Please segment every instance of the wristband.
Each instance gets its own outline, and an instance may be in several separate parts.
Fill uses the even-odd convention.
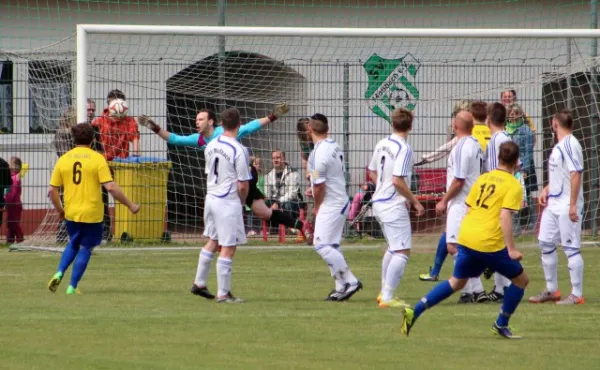
[[[269,122],[273,122],[278,119],[277,118],[273,113],[272,113],[271,113],[266,117],[271,121]]]
[[[155,124],[152,127],[152,131],[156,134],[158,134],[161,130],[160,126],[159,126]]]

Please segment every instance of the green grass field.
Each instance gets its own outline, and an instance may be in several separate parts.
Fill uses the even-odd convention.
[[[311,249],[270,250],[240,250],[234,262],[233,293],[246,299],[248,303],[237,305],[220,305],[189,294],[189,288],[194,277],[198,251],[165,252],[97,251],[80,286],[84,294],[76,296],[64,295],[70,272],[56,294],[47,292],[46,283],[55,270],[60,255],[44,253],[11,253],[0,249],[0,272],[2,284],[0,306],[0,368],[13,369],[397,369],[593,369],[599,364],[597,319],[600,315],[600,267],[600,250],[593,248],[584,249],[586,305],[565,307],[523,303],[511,323],[526,338],[521,341],[509,341],[493,336],[489,330],[499,308],[496,304],[456,305],[456,296],[425,314],[419,321],[408,339],[399,333],[400,311],[378,309],[374,300],[379,290],[381,248],[367,247],[345,250],[347,261],[366,286],[351,301],[343,303],[322,302],[333,285],[325,263]],[[433,255],[427,253],[414,253],[399,288],[400,296],[413,304],[434,285],[417,281],[417,275],[427,270]],[[532,280],[526,297],[544,287],[537,249],[527,249],[524,264]],[[568,293],[568,272],[565,259],[561,252],[559,276],[563,293]],[[210,288],[216,290],[213,265]],[[451,263],[446,263],[443,275],[451,273]],[[486,281],[486,288],[491,288],[492,282]]]

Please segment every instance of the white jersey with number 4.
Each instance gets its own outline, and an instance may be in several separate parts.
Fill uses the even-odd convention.
[[[239,197],[237,185],[238,181],[250,181],[252,178],[249,168],[249,159],[247,149],[234,138],[227,137],[222,135],[208,144],[205,150],[205,172],[207,176],[207,193],[216,197],[224,199],[235,199]]]
[[[465,180],[465,184],[457,195],[449,201],[448,207],[459,202],[463,205],[471,188],[481,173],[483,162],[483,155],[481,147],[478,141],[473,136],[467,136],[461,138],[451,152],[449,156],[447,170],[447,185],[446,190],[448,191],[452,183],[455,178]]]
[[[396,135],[392,135],[383,139],[376,145],[372,159],[368,166],[369,170],[377,173],[377,182],[376,189],[372,198],[372,203],[378,203],[378,208],[382,211],[395,208],[406,202],[406,198],[397,192],[393,184],[393,180],[394,176],[403,178],[406,183],[410,187],[413,163],[412,149],[406,142],[404,138]]]
[[[323,202],[319,211],[323,210],[338,211],[346,211],[349,200],[346,190],[344,155],[342,150],[334,139],[325,139],[316,143],[314,148],[309,157],[308,164],[312,186],[325,183],[325,194]]]
[[[561,140],[554,146],[549,159],[549,179],[548,208],[558,213],[569,212],[571,187],[570,176],[571,172],[583,172],[583,157],[582,148],[578,140],[572,135],[568,135]],[[577,209],[583,209],[583,183],[581,185],[577,201]]]

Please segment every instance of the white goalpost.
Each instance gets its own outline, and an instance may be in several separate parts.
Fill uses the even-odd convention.
[[[42,70],[41,77],[56,78],[55,74],[73,73],[73,92],[63,89],[76,112],[77,122],[88,121],[87,99],[95,100],[100,112],[109,91],[117,88],[126,94],[132,116],[149,115],[163,128],[178,135],[196,134],[195,117],[200,110],[221,111],[229,107],[239,108],[245,123],[267,115],[276,103],[287,100],[291,108],[289,115],[242,140],[254,156],[262,160],[263,176],[271,170],[271,150],[285,151],[287,163],[300,173],[298,204],[306,203],[302,148],[297,130],[298,120],[318,112],[329,116],[332,135],[344,149],[348,176],[347,195],[362,197],[359,187],[365,180],[365,168],[376,142],[389,132],[389,113],[399,105],[414,110],[416,121],[410,140],[418,160],[447,141],[451,110],[461,100],[499,101],[502,91],[516,90],[517,100],[531,121],[535,144],[530,150],[538,192],[545,181],[547,152],[553,142],[548,122],[558,109],[571,108],[576,120],[575,135],[581,140],[585,158],[584,186],[586,201],[584,228],[587,236],[595,241],[597,230],[598,186],[598,80],[595,71],[600,61],[589,41],[600,38],[600,29],[332,28],[126,25],[79,24],[73,36],[44,50],[13,55],[24,60],[36,58],[58,60],[70,68]],[[132,245],[161,244],[168,241],[198,245],[201,241],[204,188],[203,153],[197,148],[169,144],[140,126],[141,157],[154,159],[138,168],[119,165],[128,187],[149,211],[136,219],[125,219],[111,203],[111,215],[115,241],[130,241],[120,232],[135,223]],[[445,186],[446,158],[419,168],[414,187],[425,203],[434,203]],[[48,206],[45,217],[33,236],[17,248],[55,247],[59,219]],[[412,225],[417,235],[437,235],[445,221],[430,211]],[[258,233],[258,240],[277,240],[277,231],[247,216],[247,229]],[[532,207],[522,214],[524,234],[534,234],[540,210]],[[51,107],[52,94],[34,89],[29,93],[39,107]],[[57,126],[57,115],[48,110],[47,117],[40,119],[50,134]],[[48,163],[49,170],[56,159],[49,138]],[[538,194],[532,186],[530,202]]]

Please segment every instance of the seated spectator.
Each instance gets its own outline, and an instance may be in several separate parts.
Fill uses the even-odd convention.
[[[247,217],[246,219],[247,223],[246,224],[247,228],[246,230],[248,236],[253,236],[257,235],[262,228],[262,221],[258,217],[254,216],[250,209],[246,206]],[[257,188],[264,194],[264,177],[261,164],[262,162],[260,157],[250,156],[250,164],[256,169],[258,176],[257,184]]]
[[[291,213],[293,217],[298,217],[299,211],[299,200],[300,177],[297,171],[286,162],[285,153],[279,149],[272,150],[272,160],[273,168],[265,177],[265,195],[268,205],[273,209],[281,209]]]

